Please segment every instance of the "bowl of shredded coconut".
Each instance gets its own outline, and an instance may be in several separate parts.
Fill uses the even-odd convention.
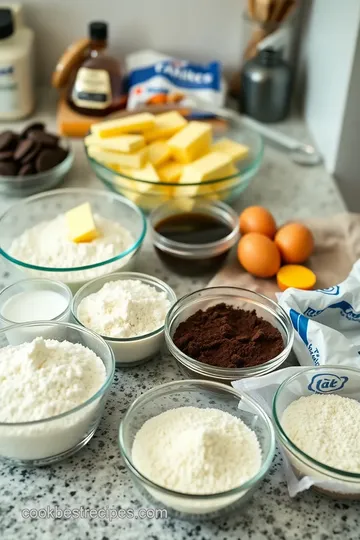
[[[121,272],[98,278],[88,283],[78,290],[74,297],[72,304],[72,314],[77,323],[99,334],[113,350],[117,364],[123,366],[134,366],[145,362],[155,357],[159,352],[164,341],[164,325],[167,312],[176,301],[176,296],[173,290],[164,282],[152,276],[135,272]]]
[[[23,277],[52,278],[65,283],[75,292],[85,283],[97,277],[121,270],[131,269],[146,234],[146,220],[140,209],[132,202],[119,195],[105,191],[76,188],[56,190],[33,196],[15,204],[0,217],[0,254],[12,267],[12,272],[17,271]],[[84,228],[83,236],[74,240],[71,236],[68,217],[69,212],[83,207],[87,206],[93,214],[85,217],[92,221],[93,230],[87,231],[83,214],[80,210],[75,217],[75,228]]]
[[[115,367],[113,353],[104,340],[92,332],[69,323],[41,321],[10,326],[0,331],[0,458],[6,458],[25,465],[45,465],[59,461],[72,455],[83,447],[93,436],[101,419],[110,386],[113,380]],[[12,337],[15,331],[18,336],[35,336],[30,340],[16,341],[16,345],[12,345]]]
[[[275,429],[280,443],[297,479],[307,483],[307,486],[334,498],[360,499],[360,370],[338,365],[327,365],[307,369],[303,369],[283,382],[279,387],[273,399],[273,414]]]
[[[120,451],[133,479],[143,496],[156,508],[166,508],[168,515],[197,521],[223,517],[232,511],[236,511],[249,500],[270,468],[275,450],[275,436],[271,422],[260,406],[251,398],[226,385],[210,381],[185,380],[167,383],[149,390],[136,399],[125,414],[119,429],[119,439]]]

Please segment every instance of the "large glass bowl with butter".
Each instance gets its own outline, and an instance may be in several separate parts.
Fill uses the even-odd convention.
[[[92,279],[121,270],[129,270],[133,268],[136,256],[143,242],[146,231],[146,220],[140,209],[129,200],[119,195],[105,191],[79,188],[54,190],[40,195],[35,195],[13,205],[0,217],[0,254],[10,266],[10,270],[14,278],[45,278],[54,279],[67,284],[73,292]],[[96,263],[80,266],[67,267],[55,266],[39,266],[12,256],[10,250],[13,241],[28,229],[43,222],[49,221],[84,203],[90,203],[93,213],[118,223],[130,232],[133,238],[133,243],[124,251],[115,255],[109,259],[103,256]]]
[[[275,453],[275,440],[274,431],[270,420],[261,407],[251,398],[226,385],[208,381],[187,380],[171,382],[155,387],[139,396],[130,406],[121,422],[119,430],[119,443],[122,456],[133,480],[143,496],[148,500],[152,508],[165,509],[168,515],[197,522],[203,520],[221,518],[230,513],[238,511],[250,500],[253,494],[261,486],[261,481],[270,468]],[[211,494],[195,494],[181,493],[167,488],[149,479],[140,472],[133,460],[132,451],[135,436],[145,422],[164,412],[183,406],[189,407],[218,409],[242,420],[256,434],[261,450],[261,465],[257,473],[243,484],[224,492]],[[180,441],[174,441],[174,444],[187,444]],[[178,463],[173,463],[173,467],[177,467]]]
[[[226,120],[220,116],[210,115],[198,108],[154,106],[149,108],[142,108],[135,111],[117,113],[108,119],[120,118],[143,112],[149,112],[157,114],[176,110],[188,120],[200,120],[210,122],[212,127],[213,135],[213,142],[225,137],[248,147],[249,151],[247,157],[235,163],[237,171],[232,174],[206,181],[183,184],[163,181],[154,182],[130,176],[123,172],[119,172],[91,157],[85,145],[85,151],[90,165],[99,179],[110,189],[125,196],[134,202],[146,212],[150,212],[160,204],[172,199],[186,197],[215,200],[230,202],[236,199],[249,185],[252,179],[260,167],[263,156],[263,142],[261,137],[255,132],[248,129],[242,125],[241,121],[236,119]]]
[[[282,449],[288,459],[293,472],[299,480],[305,477],[310,477],[314,482],[312,489],[332,498],[360,500],[360,474],[358,473],[340,470],[319,461],[304,451],[292,441],[283,424],[283,414],[287,407],[293,402],[303,397],[307,397],[315,394],[330,395],[335,395],[360,401],[360,370],[349,367],[337,365],[328,365],[303,369],[284,381],[279,387],[273,399],[273,415],[275,430]],[[337,429],[341,430],[345,427],[339,425]],[[317,448],[318,443],[314,442]]]
[[[258,376],[271,372],[283,364],[290,354],[294,338],[294,330],[289,317],[282,307],[272,300],[261,294],[246,289],[234,287],[211,287],[196,291],[184,296],[170,308],[165,321],[165,339],[169,351],[178,363],[181,370],[187,377],[212,380],[226,383],[248,377]],[[204,310],[221,303],[229,305],[236,309],[251,311],[255,310],[257,316],[262,318],[274,326],[280,333],[283,340],[284,347],[281,353],[264,363],[249,367],[226,368],[208,364],[192,358],[179,349],[172,340],[178,325],[200,310]]]
[[[57,462],[74,454],[86,445],[93,436],[99,424],[114,376],[115,368],[115,361],[112,351],[102,338],[89,330],[69,323],[60,322],[39,321],[35,322],[15,324],[0,330],[0,349],[11,346],[19,346],[24,343],[28,344],[37,338],[80,344],[95,353],[105,366],[105,379],[98,391],[81,404],[57,415],[45,417],[37,420],[20,422],[5,422],[0,420],[0,457],[27,466],[42,466]],[[31,405],[31,400],[24,388],[24,399]],[[49,397],[49,406],[53,397],[50,392]],[[48,388],[44,382],[44,392]],[[76,354],[72,361],[76,363]]]

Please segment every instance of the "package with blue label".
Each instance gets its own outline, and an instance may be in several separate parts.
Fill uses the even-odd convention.
[[[330,288],[311,291],[303,291],[291,288],[282,293],[279,299],[279,304],[283,307],[290,317],[295,330],[294,351],[300,364],[304,366],[334,364],[353,366],[360,369],[360,259],[354,265],[348,277],[341,283]]]
[[[215,61],[205,65],[173,58],[151,50],[146,50],[128,55],[126,59],[126,67],[128,82],[128,96],[127,109],[132,110],[140,106],[155,105],[183,105],[188,106],[192,105],[191,97],[197,97],[202,100],[209,102],[215,106],[223,106],[227,89],[223,78],[221,64]]]

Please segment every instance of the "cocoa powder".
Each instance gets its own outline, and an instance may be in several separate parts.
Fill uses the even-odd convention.
[[[284,348],[284,343],[281,334],[273,325],[256,314],[255,310],[249,311],[233,307],[224,303],[220,303],[205,310],[199,310],[178,326],[173,337],[174,344],[183,352],[192,358],[207,364],[225,368],[240,368],[260,365],[276,357]]]

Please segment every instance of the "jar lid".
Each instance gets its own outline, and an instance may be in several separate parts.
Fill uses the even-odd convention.
[[[95,21],[97,22],[91,22],[89,25],[89,31],[90,39],[95,40],[103,41],[107,40],[107,31],[108,27],[106,22],[101,22]]]
[[[14,32],[14,25],[12,12],[10,9],[6,8],[0,8],[0,39],[4,39],[11,36]]]

